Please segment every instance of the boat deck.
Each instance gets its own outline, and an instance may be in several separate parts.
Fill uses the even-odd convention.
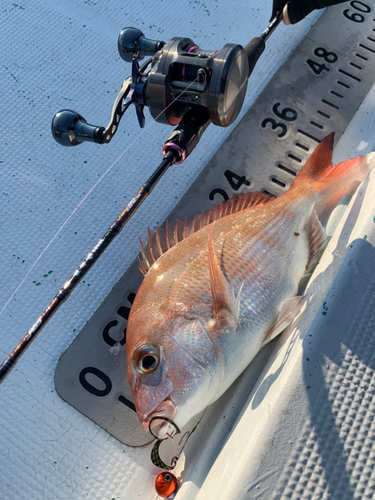
[[[0,157],[0,357],[7,357],[66,281],[160,162],[162,147],[173,128],[153,122],[146,108],[146,130],[140,130],[133,108],[128,111],[110,145],[84,144],[76,148],[63,148],[54,142],[49,128],[55,112],[66,107],[80,112],[90,123],[107,126],[113,102],[131,68],[117,54],[117,36],[124,26],[139,27],[149,38],[167,41],[174,36],[188,36],[204,49],[218,49],[229,42],[245,45],[267,27],[272,1],[260,6],[259,2],[239,0],[232,9],[222,0],[193,1],[182,6],[170,0],[132,2],[81,0],[29,0],[17,4],[4,0],[0,12],[2,53],[0,71],[3,130]],[[343,200],[330,222],[331,240],[307,287],[308,304],[300,319],[267,347],[218,404],[209,410],[186,447],[176,469],[183,482],[176,499],[323,499],[374,498],[375,375],[374,370],[375,320],[374,314],[375,286],[375,174],[371,174],[350,202]],[[136,449],[125,445],[60,397],[53,381],[58,361],[119,282],[138,254],[138,236],[145,237],[146,228],[162,224],[181,199],[209,163],[231,146],[233,128],[209,127],[193,155],[183,164],[171,168],[131,220],[30,347],[0,388],[0,497],[8,500],[157,499],[153,484],[158,470],[150,463],[150,445]],[[304,38],[321,14],[315,13],[294,27],[279,26],[271,37],[249,81],[245,102],[237,123],[240,131],[261,93]],[[371,88],[349,123],[334,150],[335,163],[375,150],[375,87]],[[361,13],[370,23],[375,17],[375,1],[365,0],[371,12]],[[253,150],[247,155],[249,163],[260,160]],[[82,360],[90,352],[82,348]],[[365,10],[362,2],[351,2]],[[355,45],[359,40],[348,38]]]

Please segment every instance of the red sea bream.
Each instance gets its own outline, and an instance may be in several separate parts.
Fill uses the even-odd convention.
[[[168,224],[165,230],[157,229],[156,234],[149,233],[148,243],[142,249],[141,269],[145,276],[132,307],[127,328],[127,352],[128,376],[138,416],[145,430],[153,416],[162,416],[171,419],[181,428],[195,415],[219,398],[249,364],[263,345],[285,328],[299,313],[303,299],[296,295],[300,280],[317,260],[325,244],[325,234],[314,209],[315,205],[354,180],[362,180],[375,165],[375,153],[344,162],[333,168],[331,162],[333,138],[333,133],[321,142],[294,181],[288,191],[276,198],[260,193],[246,193],[219,205],[210,211],[172,227]]]

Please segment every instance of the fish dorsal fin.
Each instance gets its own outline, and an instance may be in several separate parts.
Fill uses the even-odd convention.
[[[224,321],[235,329],[237,329],[239,316],[242,285],[236,297],[234,292],[234,288],[230,285],[220,267],[215,251],[212,240],[212,231],[210,229],[208,239],[208,258],[210,282],[213,301],[212,314],[213,319],[217,321]]]
[[[263,205],[274,199],[274,196],[261,192],[254,192],[241,194],[219,204],[209,210],[196,215],[192,219],[186,218],[184,222],[177,220],[173,228],[167,221],[165,230],[157,227],[155,233],[148,228],[147,233],[147,242],[144,246],[140,240],[141,257],[139,257],[140,271],[145,276],[153,264],[168,250],[181,241],[202,228],[224,217],[255,206]]]
[[[326,236],[325,231],[321,224],[319,219],[315,211],[314,211],[309,221],[307,228],[308,241],[309,251],[309,258],[308,263],[306,267],[306,272],[309,273],[312,268],[317,263],[324,248],[326,244]]]
[[[299,174],[293,182],[294,186],[306,181],[311,182],[321,180],[322,177],[332,170],[332,156],[334,133],[331,133],[322,140],[308,159],[306,163],[302,168]]]

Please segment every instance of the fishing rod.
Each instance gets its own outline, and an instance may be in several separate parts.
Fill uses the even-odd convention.
[[[118,48],[121,59],[132,64],[132,75],[125,80],[113,106],[109,124],[105,127],[91,125],[77,112],[65,109],[56,113],[52,120],[51,129],[54,139],[63,146],[76,146],[86,141],[101,144],[109,143],[115,134],[121,119],[127,109],[134,103],[139,124],[142,129],[145,125],[144,106],[148,106],[151,114],[155,121],[177,126],[163,146],[163,160],[147,181],[141,187],[138,192],[113,223],[69,279],[58,292],[52,301],[17,346],[0,366],[0,383],[5,379],[25,351],[111,242],[120,232],[170,166],[182,163],[196,147],[203,133],[211,123],[223,127],[229,126],[236,120],[244,102],[248,80],[260,56],[264,50],[266,41],[281,21],[283,15],[278,12],[261,35],[252,39],[245,47],[228,43],[220,50],[212,51],[202,50],[189,38],[174,37],[168,43],[147,39],[138,28],[126,28],[121,31],[118,40]],[[138,61],[152,55],[140,68]]]

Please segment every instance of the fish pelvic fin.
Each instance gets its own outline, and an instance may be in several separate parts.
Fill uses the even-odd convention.
[[[272,340],[284,330],[287,326],[293,322],[300,312],[305,302],[305,296],[295,296],[285,301],[276,318],[272,326],[265,336],[261,345],[262,347]]]
[[[144,246],[140,240],[141,254],[138,258],[141,272],[145,276],[154,263],[165,253],[178,243],[204,227],[226,216],[257,206],[263,205],[273,200],[275,196],[260,192],[253,192],[238,195],[213,207],[209,210],[196,215],[191,219],[187,217],[184,222],[177,220],[174,227],[167,221],[165,230],[157,226],[155,232],[147,228],[147,242]]]
[[[332,156],[334,133],[327,135],[316,148],[293,182],[291,187],[296,187],[305,184],[314,190],[319,194],[322,200],[354,181],[362,181],[366,176],[375,166],[375,153],[371,153],[367,155],[345,161],[333,167],[332,164]]]
[[[232,326],[236,331],[238,326],[239,318],[241,295],[243,284],[241,286],[236,297],[235,295],[234,288],[230,285],[220,267],[213,244],[212,237],[212,229],[208,236],[208,254],[209,274],[213,301],[212,312],[212,318],[215,322],[220,323],[223,321],[228,325]]]

